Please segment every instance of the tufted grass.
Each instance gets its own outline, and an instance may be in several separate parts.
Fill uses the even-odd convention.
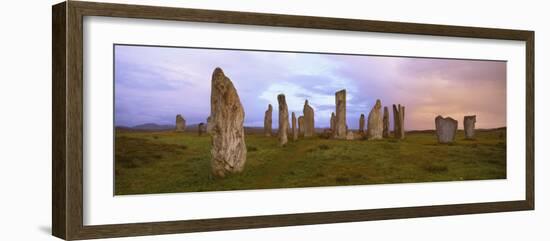
[[[247,134],[246,141],[248,151],[246,167],[242,173],[229,176],[223,179],[215,179],[210,176],[210,139],[208,135],[199,136],[195,133],[116,131],[115,144],[115,195],[210,191],[308,187],[425,182],[502,179],[506,178],[506,144],[505,129],[496,129],[491,131],[478,131],[476,140],[463,140],[463,132],[457,133],[457,141],[452,144],[438,144],[433,132],[421,132],[407,133],[405,140],[388,139],[373,141],[357,140],[353,141],[324,139],[316,137],[291,141],[284,147],[277,146],[277,137],[266,137],[261,134]]]

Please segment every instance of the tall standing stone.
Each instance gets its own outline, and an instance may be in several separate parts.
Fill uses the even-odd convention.
[[[291,120],[292,124],[292,135],[293,141],[296,141],[298,138],[298,131],[296,126],[297,122],[296,117],[294,112],[292,112],[292,119],[291,117],[292,121]]]
[[[404,123],[405,113],[405,107],[400,105],[400,103],[397,107],[394,103],[393,107],[394,121],[394,137],[398,139],[404,139],[405,135]]]
[[[304,137],[310,137],[314,136],[315,132],[314,115],[314,111],[313,109],[309,104],[307,99],[304,104],[303,110],[304,122]]]
[[[185,131],[186,125],[186,120],[181,116],[183,115],[178,114],[176,117],[176,132],[181,132]]]
[[[245,165],[247,151],[245,141],[245,136],[243,124],[245,113],[236,89],[230,79],[225,76],[221,68],[216,68],[213,73],[211,87],[211,104],[210,123],[212,130],[212,146],[211,153],[212,157],[211,162],[212,172],[214,176],[223,177],[231,173],[237,173],[242,171]]]
[[[286,101],[285,96],[284,94],[280,94],[277,96],[279,108],[279,119],[278,134],[279,144],[280,146],[284,146],[288,143],[288,139],[287,135],[289,126],[288,115],[288,109]]]
[[[300,136],[304,136],[304,124],[305,126],[304,122],[304,118],[305,117],[302,116],[298,117],[298,133]]]
[[[347,134],[346,121],[346,90],[344,89],[335,93],[336,114],[335,117],[335,127],[334,138],[341,139],[346,139]]]
[[[370,112],[368,117],[367,138],[370,139],[382,139],[383,129],[383,118],[381,112],[381,108],[382,108],[380,100],[377,100],[374,106]]]
[[[265,112],[264,121],[264,132],[265,136],[270,137],[272,134],[272,111],[273,109],[271,103],[270,105],[269,103],[268,108]]]
[[[365,115],[363,114],[361,114],[359,120],[359,133],[362,134],[363,134],[365,130],[364,131],[365,127]]]
[[[439,143],[452,143],[454,140],[456,133],[458,125],[458,121],[457,121],[450,117],[443,118],[442,116],[438,116],[435,118],[436,132],[437,138]]]
[[[465,136],[466,139],[475,139],[475,131],[476,115],[472,115],[474,116],[464,116],[464,121],[463,121]]]
[[[387,106],[384,107],[383,122],[383,130],[382,134],[383,138],[388,138],[390,134],[389,131],[389,125],[390,127],[389,120],[389,111]]]
[[[201,136],[203,135],[206,130],[205,123],[201,122],[200,124],[199,122],[198,129],[198,135]]]

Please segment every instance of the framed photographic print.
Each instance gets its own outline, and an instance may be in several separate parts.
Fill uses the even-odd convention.
[[[69,1],[53,5],[53,136],[52,225],[53,235],[69,240],[376,220],[528,210],[534,209],[534,35],[532,31],[285,15]]]

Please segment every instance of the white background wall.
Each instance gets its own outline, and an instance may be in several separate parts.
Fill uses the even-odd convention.
[[[489,27],[536,30],[536,210],[527,212],[487,214],[322,225],[230,231],[131,238],[121,240],[241,240],[465,240],[549,240],[548,224],[550,220],[550,177],[549,152],[545,136],[550,134],[546,123],[550,110],[543,105],[550,100],[548,93],[550,72],[546,67],[550,65],[550,35],[548,7],[544,1],[472,1],[466,0],[450,2],[434,0],[428,1],[387,0],[367,2],[342,0],[321,2],[313,0],[307,1],[286,0],[270,1],[217,1],[213,0],[193,1],[158,1],[132,0],[123,2],[199,8],[322,16]],[[49,234],[51,229],[51,27],[51,5],[58,1],[8,1],[3,3],[0,15],[0,114],[0,236],[0,240],[57,240]]]

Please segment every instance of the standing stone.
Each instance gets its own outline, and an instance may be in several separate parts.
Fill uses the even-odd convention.
[[[305,117],[302,116],[298,117],[298,132],[300,136],[304,136],[304,124],[305,126],[304,122],[304,118]]]
[[[336,117],[334,112],[331,113],[330,124],[330,128],[332,137],[334,137],[334,134],[336,130]]]
[[[405,135],[404,123],[405,113],[405,107],[400,105],[400,103],[397,107],[394,103],[393,107],[394,121],[394,137],[398,139],[404,139]]]
[[[181,116],[183,115],[178,114],[176,117],[176,132],[181,132],[185,131],[186,125],[186,120]]]
[[[359,132],[360,134],[364,133],[365,123],[365,115],[363,114],[361,114],[359,120]]]
[[[280,146],[284,146],[287,144],[288,140],[287,135],[289,126],[288,115],[288,109],[286,101],[285,96],[284,94],[280,94],[277,96],[279,108],[279,119],[278,134],[279,144]]]
[[[298,138],[298,131],[296,125],[297,124],[296,121],[296,117],[294,112],[292,112],[292,133],[293,141],[296,141]]]
[[[385,108],[384,106],[383,123],[383,130],[382,134],[383,138],[388,138],[390,134],[389,131],[389,111],[387,105]]]
[[[344,89],[335,93],[336,114],[335,117],[335,127],[334,138],[341,139],[346,139],[347,134],[346,121],[346,90]]]
[[[223,177],[231,173],[237,173],[243,170],[246,160],[247,151],[245,141],[245,134],[243,125],[245,113],[236,89],[230,79],[225,76],[221,68],[216,68],[213,73],[212,77],[211,92],[211,118],[212,138],[212,146],[211,153],[212,157],[211,164],[213,176]]]
[[[383,118],[381,112],[381,102],[378,98],[368,117],[367,138],[370,139],[382,139],[383,129]]]
[[[264,121],[264,132],[265,136],[270,137],[272,134],[272,105],[270,104],[269,103],[268,108],[265,112]]]
[[[201,122],[200,124],[199,122],[198,129],[198,135],[201,136],[203,135],[206,130],[205,123]]]
[[[211,134],[212,132],[212,126],[213,126],[211,122],[211,118],[210,116],[207,118],[206,131],[207,134]]]
[[[314,136],[315,132],[314,117],[314,112],[313,108],[309,105],[308,100],[306,100],[303,108],[304,124],[304,137],[310,137]]]
[[[438,116],[435,118],[436,132],[437,138],[439,143],[452,143],[454,140],[456,133],[458,125],[458,121],[457,121],[450,117],[443,118],[442,116]]]
[[[472,115],[474,116],[464,116],[464,121],[463,121],[465,136],[466,139],[471,139],[469,140],[475,139],[475,131],[476,115]]]

